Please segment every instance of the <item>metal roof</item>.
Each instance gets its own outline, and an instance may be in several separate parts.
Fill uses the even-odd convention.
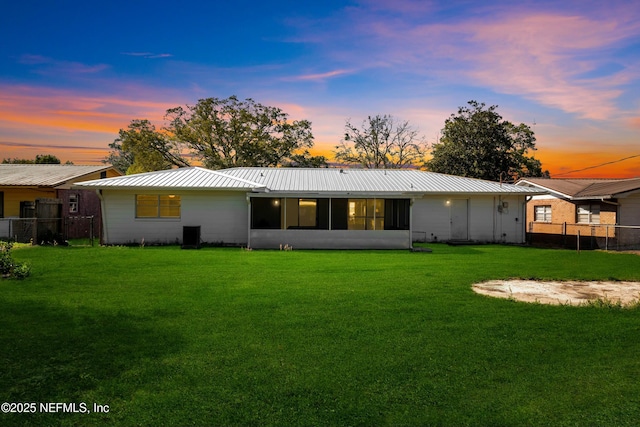
[[[225,174],[261,183],[271,192],[311,192],[344,193],[358,192],[369,193],[504,193],[524,193],[531,194],[531,190],[523,191],[521,187],[489,181],[408,169],[359,169],[315,168],[311,169],[299,168],[235,168],[223,170]]]
[[[0,186],[26,186],[55,187],[63,184],[69,181],[81,179],[85,176],[113,168],[111,165],[92,166],[70,165],[48,164],[0,164]]]
[[[561,195],[570,199],[587,199],[614,198],[621,194],[633,191],[640,190],[640,178],[620,179],[561,179],[527,178],[518,182],[517,185],[528,185],[547,190]]]
[[[192,167],[158,171],[129,175],[107,179],[88,181],[75,184],[79,187],[110,188],[133,188],[186,189],[227,189],[250,190],[265,187],[261,184],[227,175],[221,171],[216,171],[198,167]]]
[[[244,190],[258,192],[303,193],[407,193],[436,194],[440,193],[477,194],[542,194],[546,192],[538,189],[482,180],[414,170],[313,168],[235,168],[214,171],[197,167],[160,171],[79,183],[78,187],[111,188],[202,189]]]

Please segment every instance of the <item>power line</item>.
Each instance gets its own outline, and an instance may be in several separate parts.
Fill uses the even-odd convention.
[[[573,173],[580,172],[587,170],[598,168],[603,166],[617,163],[634,158],[640,157],[640,154],[625,157],[617,160],[611,161],[596,165],[587,167],[585,168],[574,170],[559,174],[554,174],[554,177],[568,175]]]

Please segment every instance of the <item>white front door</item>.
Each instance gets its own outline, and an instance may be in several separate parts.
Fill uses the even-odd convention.
[[[452,199],[450,207],[451,237],[452,240],[468,240],[468,199]]]

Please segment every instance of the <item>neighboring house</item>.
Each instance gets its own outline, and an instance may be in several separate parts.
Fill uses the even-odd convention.
[[[111,166],[89,166],[46,164],[0,164],[0,238],[16,238],[20,241],[39,240],[48,240],[52,237],[59,238],[63,231],[74,231],[73,227],[69,230],[70,221],[46,221],[56,219],[94,217],[95,232],[100,233],[100,201],[94,191],[70,188],[75,182],[120,176],[123,175]],[[38,218],[42,220],[38,227],[33,227],[34,221],[19,221],[28,218]]]
[[[628,245],[638,240],[638,232],[626,227],[640,226],[640,178],[622,179],[558,179],[524,178],[515,185],[544,190],[550,194],[534,196],[527,204],[527,216],[528,232],[539,241],[546,239],[550,242],[554,242],[553,236],[585,236],[592,238],[590,243],[601,247],[609,243],[607,239],[617,239],[616,244]]]
[[[73,188],[96,189],[101,198],[103,215],[103,242],[107,244],[160,243],[176,243],[197,246],[201,243],[247,246],[254,248],[276,248],[286,245],[296,248],[410,248],[413,241],[467,241],[525,243],[524,209],[527,196],[542,194],[541,190],[480,180],[412,170],[394,170],[271,168],[235,168],[215,171],[196,167],[161,171],[79,183]]]

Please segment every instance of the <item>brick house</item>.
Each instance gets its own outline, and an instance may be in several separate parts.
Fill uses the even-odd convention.
[[[576,238],[567,238],[567,236],[580,236],[588,239],[588,245],[601,247],[610,242],[632,244],[634,240],[640,240],[637,232],[625,227],[640,226],[640,178],[622,179],[557,179],[527,178],[519,181],[516,185],[532,187],[546,190],[548,194],[531,197],[527,203],[526,214],[527,230],[531,241],[557,243],[577,242]]]

